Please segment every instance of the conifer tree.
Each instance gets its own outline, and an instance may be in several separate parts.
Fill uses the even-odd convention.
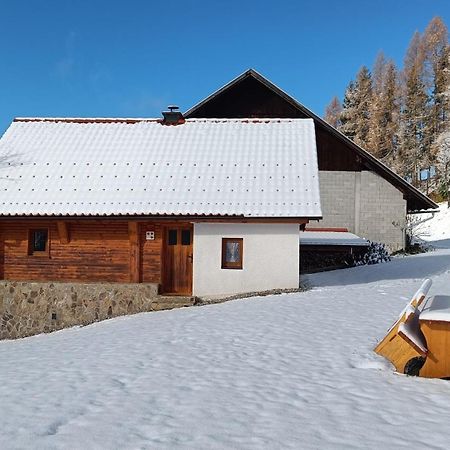
[[[342,110],[340,116],[340,123],[339,130],[349,138],[353,140],[355,136],[356,132],[356,117],[357,113],[356,104],[356,90],[355,83],[352,79],[349,84],[345,92],[343,101]]]
[[[386,73],[387,63],[384,53],[381,50],[377,55],[374,63],[372,72],[373,88],[373,93],[378,94],[382,92],[384,86],[384,82]]]
[[[450,50],[447,27],[441,18],[436,17],[431,20],[422,36],[417,30],[413,35],[405,56],[403,70],[398,72],[393,62],[387,60],[382,51],[378,54],[371,74],[366,67],[362,67],[358,73],[355,81],[351,81],[346,90],[341,112],[337,121],[338,100],[334,98],[327,109],[326,119],[335,125],[351,139],[392,167],[401,175],[412,179],[413,184],[420,186],[420,170],[435,164],[442,182],[450,188]]]
[[[437,62],[434,77],[434,83],[432,95],[433,103],[433,116],[436,123],[435,129],[438,134],[448,129],[450,120],[450,46],[446,45],[442,50],[442,52]]]
[[[393,165],[397,155],[399,140],[399,130],[400,110],[398,76],[396,66],[392,60],[387,63],[383,95],[383,115],[384,137],[384,142],[381,148],[381,157],[384,158],[390,156],[387,162],[391,162]]]
[[[374,75],[373,98],[371,106],[369,135],[368,136],[367,149],[378,158],[382,159],[386,163],[393,165],[398,142],[398,130],[399,110],[397,80],[397,73],[395,65],[392,61],[386,61],[383,55],[382,59],[378,57],[374,67]]]
[[[337,96],[335,96],[331,101],[327,107],[326,107],[324,119],[327,123],[336,128],[340,127],[340,115],[342,111],[342,106]]]
[[[432,114],[437,122],[437,134],[435,142],[433,144],[433,149],[438,172],[438,183],[441,193],[447,200],[448,207],[450,207],[450,66],[450,47],[447,45],[441,56],[438,69],[435,80],[435,86],[433,110]]]
[[[436,76],[439,70],[439,63],[444,52],[448,44],[448,30],[443,20],[439,17],[434,17],[430,22],[425,30],[422,40],[424,67],[424,79],[427,89],[431,91],[434,89]]]
[[[422,38],[418,32],[415,32],[406,55],[403,74],[403,98],[401,116],[402,135],[401,146],[399,154],[403,175],[411,177],[413,184],[418,185],[419,179],[419,171],[427,156],[426,152],[428,141],[427,137],[428,133],[428,97],[424,80],[424,48]]]
[[[357,144],[363,147],[367,146],[370,124],[370,117],[372,97],[372,81],[369,69],[365,66],[363,66],[358,73],[356,81],[356,126],[354,140]]]
[[[417,63],[408,71],[406,82],[406,89],[402,114],[402,120],[403,130],[401,156],[404,174],[411,177],[413,184],[417,185],[419,180],[418,175],[419,170],[426,162],[427,156],[426,152],[427,136],[427,114],[428,110],[427,105],[428,98],[422,76],[422,65]]]
[[[430,105],[428,129],[428,145],[435,149],[434,143],[435,143],[439,134],[446,130],[447,126],[447,118],[449,110],[449,104],[447,96],[447,92],[449,88],[448,74],[449,68],[449,58],[448,31],[446,26],[440,17],[434,17],[425,30],[423,39],[424,53],[424,79],[430,98]]]
[[[345,94],[343,105],[343,109],[340,118],[341,122],[340,131],[359,145],[366,146],[368,138],[369,128],[370,108],[372,97],[372,84],[371,75],[367,67],[363,66],[359,71],[355,82],[350,82]]]

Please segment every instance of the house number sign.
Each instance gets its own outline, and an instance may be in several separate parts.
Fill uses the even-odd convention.
[[[155,238],[155,232],[153,231],[146,231],[146,240],[154,240]]]

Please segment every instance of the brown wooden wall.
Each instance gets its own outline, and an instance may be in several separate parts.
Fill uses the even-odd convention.
[[[132,257],[130,256],[131,248],[128,222],[117,220],[88,220],[66,221],[69,241],[64,243],[59,234],[56,220],[30,220],[5,220],[0,223],[0,278],[11,280],[38,281],[123,282],[136,281],[131,278]],[[161,257],[162,237],[161,226],[156,223],[138,223],[139,247],[139,281],[161,283]],[[29,228],[49,228],[49,256],[29,256],[28,247]],[[149,230],[155,231],[155,241],[146,241],[144,233]]]
[[[139,227],[140,240],[141,244],[141,281],[151,283],[161,283],[161,266],[163,238],[163,228],[161,224],[150,222],[141,223]],[[146,231],[155,231],[155,240],[151,241],[152,240],[147,241],[145,238]]]
[[[200,107],[194,112],[187,117],[192,118],[305,118],[306,116],[295,107],[282,98],[277,94],[252,77],[248,77],[213,98]]]
[[[315,121],[316,133],[316,139],[319,171],[356,171],[367,170],[367,169],[360,157],[341,140],[338,139],[334,136],[319,123]]]

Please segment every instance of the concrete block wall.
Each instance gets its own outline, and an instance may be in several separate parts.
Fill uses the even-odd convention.
[[[378,242],[384,242],[391,252],[404,248],[406,212],[406,202],[403,198],[403,194],[386,180],[371,171],[354,172],[334,171],[319,171],[323,220],[318,222],[312,221],[307,227],[343,227],[360,236]]]
[[[373,172],[363,171],[361,174],[361,209],[359,225],[359,234],[364,237],[369,236],[369,239],[379,242],[383,242],[393,251],[403,248],[405,243],[406,207],[406,200],[403,199],[403,194],[388,182]]]
[[[319,177],[321,200],[323,218],[320,222],[312,221],[308,224],[308,227],[343,227],[354,231],[355,223],[355,184],[356,172],[345,172],[331,171],[329,172],[319,171]]]

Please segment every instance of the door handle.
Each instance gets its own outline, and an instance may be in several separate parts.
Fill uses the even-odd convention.
[[[191,253],[189,256],[188,254],[188,258],[192,263],[193,261],[193,256]]]

